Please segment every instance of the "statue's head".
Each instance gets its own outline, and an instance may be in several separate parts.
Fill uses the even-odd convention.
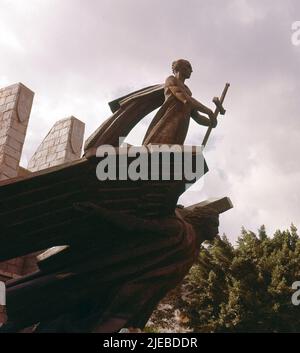
[[[207,207],[195,207],[193,210],[189,211],[183,215],[184,220],[192,225],[196,233],[202,241],[207,240],[211,240],[218,235],[219,218],[219,214],[214,209]]]
[[[175,76],[179,71],[185,78],[190,78],[192,71],[192,67],[189,61],[184,59],[180,59],[175,61],[172,63],[172,70]]]

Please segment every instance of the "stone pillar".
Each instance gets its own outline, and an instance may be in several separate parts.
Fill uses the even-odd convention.
[[[22,151],[29,119],[34,95],[32,91],[20,83],[19,83],[0,89],[0,181],[18,176],[19,166]],[[24,257],[14,259],[0,263],[0,278],[7,279],[17,277],[22,274],[24,261]]]
[[[27,128],[32,105],[34,93],[22,84],[19,83],[0,89],[0,181],[3,180],[16,177],[18,174],[19,165]]]
[[[84,123],[72,116],[70,117],[56,122],[43,141],[29,162],[27,169],[33,172],[65,163],[73,161],[80,158],[82,149],[85,125]]]
[[[57,121],[42,142],[30,160],[27,169],[32,172],[34,172],[51,167],[59,165],[64,163],[71,162],[81,157],[81,152],[83,143],[85,124],[76,118],[72,116],[71,117]],[[32,272],[37,269],[37,256],[41,252],[37,252],[26,257],[23,267],[23,274],[27,274]],[[51,249],[57,248],[56,246]]]
[[[31,159],[27,170],[19,166],[24,141],[31,109],[34,93],[21,84],[16,84],[0,90],[0,181],[6,179],[24,175],[29,173],[76,160],[80,158],[83,142],[85,124],[74,117],[71,117],[58,121],[49,132]],[[0,263],[0,280],[5,280],[18,277],[33,272],[37,269],[37,262],[36,257],[38,253],[28,255]]]

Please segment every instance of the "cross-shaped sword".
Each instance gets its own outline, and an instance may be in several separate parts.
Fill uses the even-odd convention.
[[[216,108],[214,114],[215,118],[217,119],[219,113],[222,115],[224,115],[226,111],[223,107],[223,103],[227,92],[230,85],[231,84],[227,83],[226,82],[225,87],[220,98],[216,97],[214,97],[212,101],[213,101],[216,106]],[[205,147],[213,127],[209,126],[203,140],[202,144],[203,148]]]

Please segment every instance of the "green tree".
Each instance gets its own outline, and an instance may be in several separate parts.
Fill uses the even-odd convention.
[[[243,228],[234,248],[225,236],[217,237],[212,244],[204,244],[201,248],[198,260],[189,273],[182,284],[168,295],[161,304],[166,308],[162,315],[160,305],[151,318],[151,325],[159,328],[164,319],[164,330],[169,325],[170,331],[176,327],[177,332],[188,330],[199,332],[300,332],[300,306],[294,306],[291,301],[292,292],[292,283],[300,279],[300,240],[295,226],[291,225],[290,229],[285,231],[276,231],[273,237],[269,237],[263,225],[256,234]]]

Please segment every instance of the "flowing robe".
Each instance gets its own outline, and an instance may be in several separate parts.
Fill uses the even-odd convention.
[[[192,110],[191,106],[187,101],[186,96],[192,96],[192,94],[188,87],[185,85],[174,76],[170,76],[166,80],[164,88],[165,100],[162,106],[155,116],[149,127],[143,142],[144,145],[151,144],[178,144],[183,145],[187,134]]]
[[[12,281],[7,284],[7,306],[9,322],[0,332],[14,332],[30,325],[40,322],[37,332],[116,332],[123,327],[133,326],[143,328],[160,300],[173,288],[180,283],[196,259],[198,254],[201,241],[194,231],[192,226],[177,215],[156,220],[147,220],[106,210],[95,216],[105,220],[106,224],[110,225],[112,241],[109,251],[101,246],[101,242],[95,242],[91,250],[90,244],[71,250],[83,254],[87,251],[86,256],[81,256],[81,260],[74,265],[68,266],[62,271],[54,273],[42,272],[24,279]],[[114,232],[119,235],[114,241],[112,236]]]

